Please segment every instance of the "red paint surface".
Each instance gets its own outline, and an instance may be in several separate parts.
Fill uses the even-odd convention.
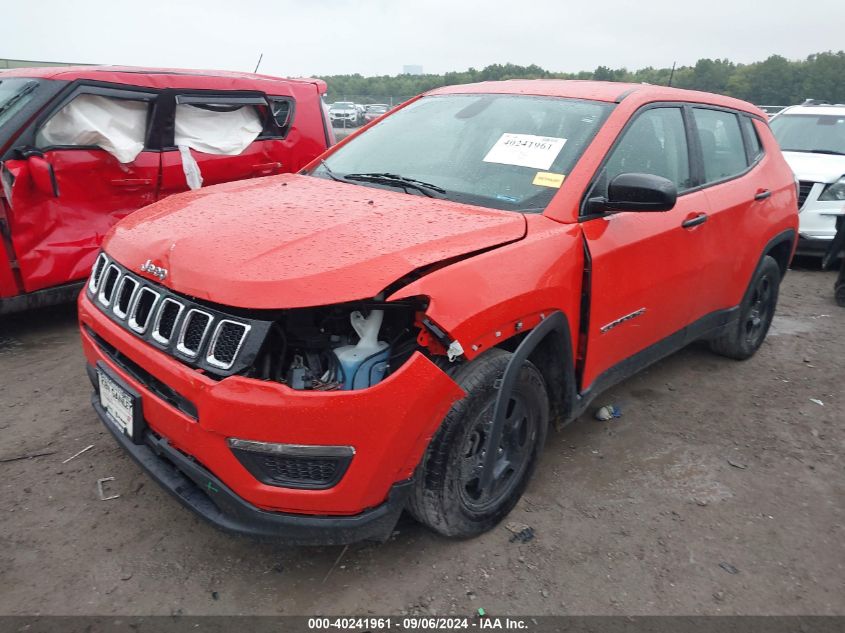
[[[613,101],[629,89],[634,91],[617,106],[543,215],[520,215],[308,177],[284,176],[220,186],[167,199],[122,222],[105,243],[106,252],[133,270],[148,259],[171,270],[165,284],[174,290],[225,305],[258,308],[289,308],[370,298],[413,269],[486,248],[497,248],[443,266],[400,289],[390,299],[426,294],[431,300],[426,314],[463,345],[469,359],[521,332],[534,328],[543,315],[559,309],[569,318],[573,348],[582,350],[583,391],[604,371],[708,313],[738,305],[768,240],[787,229],[798,229],[793,178],[765,124],[757,125],[768,156],[745,176],[680,197],[674,210],[663,213],[620,213],[579,223],[577,214],[586,186],[627,121],[640,106],[655,101],[700,101],[760,114],[755,107],[729,98],[663,88],[598,83],[517,81],[442,88],[434,93],[490,92],[562,96]],[[382,499],[390,485],[411,473],[424,447],[459,391],[445,374],[418,355],[382,383],[370,389],[340,394],[294,392],[281,385],[234,376],[215,383],[137,340],[97,312],[81,297],[80,319],[140,365],[200,406],[200,423],[191,422],[150,395],[143,408],[152,425],[188,453],[196,456],[244,497],[263,507],[318,513],[355,513]],[[357,463],[338,487],[324,492],[266,488],[250,477],[224,447],[225,436],[279,442],[354,445]],[[644,307],[643,315],[603,334],[600,327]],[[703,211],[710,220],[690,230],[681,229],[681,221]],[[591,287],[583,288],[586,246],[591,256]],[[83,332],[85,352],[91,362],[102,358]],[[753,195],[763,187],[774,193],[767,201],[753,202]],[[582,291],[589,291],[589,311],[581,312]]]
[[[45,152],[44,158],[33,157],[28,160],[7,160],[4,164],[16,177],[7,217],[13,250],[0,260],[2,296],[31,292],[83,279],[88,273],[104,236],[117,221],[136,210],[170,194],[187,189],[181,158],[175,149],[158,152],[143,151],[132,163],[122,164],[104,150],[73,148]],[[298,170],[326,149],[320,94],[326,90],[321,80],[290,80],[246,73],[110,67],[67,67],[3,71],[0,76],[36,77],[66,81],[93,80],[126,86],[160,89],[207,89],[219,93],[234,90],[257,90],[272,96],[293,96],[296,101],[294,121],[285,138],[255,141],[240,156],[215,156],[194,152],[206,185]],[[56,198],[50,190],[49,170],[51,166],[57,181],[59,194]],[[10,262],[17,259],[22,286],[14,279]]]
[[[212,380],[134,339],[127,331],[106,320],[82,292],[79,300],[80,320],[166,384],[189,397],[198,408],[198,423],[169,406],[117,367],[110,365],[123,379],[141,393],[144,415],[151,427],[178,448],[196,457],[239,495],[261,508],[304,513],[354,514],[383,502],[392,484],[411,476],[432,436],[453,402],[463,397],[463,392],[449,377],[418,352],[395,373],[371,389],[361,391],[317,392],[296,391],[277,383],[257,381],[237,376],[221,381]],[[354,446],[357,451],[344,478],[332,489],[316,491],[277,488],[260,483],[237,461],[226,443],[228,436],[276,442],[283,435],[285,443]],[[83,349],[89,363],[109,362],[83,329]]]
[[[325,81],[318,79],[281,79],[274,76],[232,71],[110,66],[69,66],[65,67],[22,68],[0,71],[1,77],[29,77],[67,81],[88,80],[160,89],[167,88],[225,90],[258,90],[272,95],[287,94],[281,86],[293,84],[314,85],[320,94],[326,91]]]
[[[83,278],[87,275],[104,236],[116,222],[138,208],[154,201],[159,170],[159,153],[143,151],[133,163],[123,165],[104,150],[71,149],[45,152],[44,157],[53,167],[59,192],[58,198],[47,194],[28,177],[29,161],[5,161],[7,169],[18,169],[12,192],[9,222],[14,249],[17,256],[25,291],[29,292]]]
[[[103,244],[108,254],[133,271],[149,259],[170,271],[164,284],[175,291],[227,305],[256,308],[285,308],[322,305],[374,297],[388,285],[417,268],[477,250],[520,239],[525,233],[525,221],[522,215],[320,179],[307,176],[285,175],[228,184],[171,197],[147,208],[121,223]]]

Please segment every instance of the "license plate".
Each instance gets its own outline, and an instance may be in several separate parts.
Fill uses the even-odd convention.
[[[102,371],[98,369],[98,373],[100,403],[107,413],[110,420],[116,427],[131,438],[133,434],[133,397]]]

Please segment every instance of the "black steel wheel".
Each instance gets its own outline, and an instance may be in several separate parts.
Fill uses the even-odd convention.
[[[752,279],[739,310],[739,319],[709,343],[712,351],[721,355],[740,360],[747,359],[754,355],[764,341],[772,322],[777,305],[781,275],[780,267],[772,257],[766,256]]]
[[[481,476],[493,418],[493,402],[474,422],[465,438],[462,454],[459,492],[466,507],[476,512],[483,512],[499,504],[510,495],[530,463],[538,431],[538,415],[532,415],[532,410],[522,394],[515,394],[510,401],[501,439],[496,450],[492,481],[485,489]]]
[[[446,536],[464,538],[475,536],[492,528],[516,505],[531,477],[547,434],[549,414],[548,396],[542,375],[532,363],[526,362],[521,368],[508,405],[501,441],[492,449],[489,442],[495,403],[498,393],[496,385],[503,375],[512,355],[495,347],[459,369],[453,377],[466,393],[465,397],[453,405],[431,442],[416,473],[413,491],[409,503],[409,510],[421,523]],[[496,451],[490,484],[485,487],[482,483],[483,463],[488,450]]]

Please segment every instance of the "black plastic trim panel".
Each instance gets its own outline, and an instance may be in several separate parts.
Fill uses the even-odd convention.
[[[88,325],[83,325],[85,333],[90,336],[100,350],[111,362],[160,399],[195,420],[198,420],[198,412],[195,404],[156,378],[99,336]],[[88,366],[88,373],[94,387],[98,391],[98,385],[91,366]]]

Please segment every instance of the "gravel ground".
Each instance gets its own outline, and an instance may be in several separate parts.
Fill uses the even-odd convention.
[[[404,518],[390,542],[337,548],[285,548],[227,536],[201,522],[148,479],[116,445],[90,409],[88,384],[71,305],[0,321],[0,614],[468,614],[482,607],[490,614],[845,614],[845,482],[843,460],[845,437],[845,312],[832,301],[833,273],[797,269],[786,276],[775,326],[761,351],[750,361],[736,362],[713,356],[702,346],[692,346],[611,390],[595,404],[617,403],[624,416],[608,423],[586,417],[550,437],[540,467],[523,500],[501,526],[476,540],[450,543]],[[95,481],[113,475],[111,490],[120,498],[99,501]],[[535,538],[525,543],[511,542],[511,530],[532,526]],[[95,447],[66,464],[61,462],[92,443]],[[52,454],[15,461],[9,458],[46,452]]]

